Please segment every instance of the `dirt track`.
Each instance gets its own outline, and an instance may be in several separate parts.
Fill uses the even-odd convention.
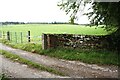
[[[114,66],[100,66],[93,64],[89,64],[83,63],[79,61],[71,61],[59,59],[53,58],[46,56],[40,55],[33,53],[27,52],[22,50],[16,49],[14,49],[5,45],[0,44],[0,49],[1,49],[14,53],[12,54],[16,54],[22,57],[40,64],[44,64],[43,65],[51,67],[60,71],[66,74],[67,76],[77,78],[75,77],[79,78],[77,77],[82,78],[117,78],[118,76],[118,67]]]
[[[1,70],[2,68],[2,73],[6,74],[7,77],[14,78],[59,78],[61,77],[47,72],[46,71],[42,71],[35,69],[30,68],[26,65],[18,63],[19,62],[14,62],[10,60],[5,58],[1,55],[0,54],[0,58],[2,58],[2,66],[0,66]]]

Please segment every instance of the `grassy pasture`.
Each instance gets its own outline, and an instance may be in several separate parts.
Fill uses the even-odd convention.
[[[46,55],[52,57],[60,58],[61,59],[72,60],[76,60],[81,61],[86,63],[99,64],[117,65],[119,65],[118,62],[118,55],[113,52],[108,51],[103,49],[104,50],[98,51],[100,50],[87,50],[89,51],[83,50],[77,50],[60,48],[56,49],[44,50],[43,51],[41,45],[37,44],[30,43],[20,44],[14,44],[10,42],[6,41],[2,41],[3,43],[13,47],[16,48],[17,48],[31,52],[33,52],[37,53],[41,55]],[[77,34],[94,35],[106,35],[110,33],[108,32],[107,32],[103,29],[105,28],[100,28],[100,25],[97,29],[95,26],[91,27],[76,25],[60,24],[25,24],[23,25],[14,25],[2,26],[0,30],[5,31],[20,32],[27,33],[28,30],[32,31],[31,32],[31,36],[38,36],[42,34],[43,33],[50,33],[63,34],[67,33],[68,34]]]
[[[103,29],[105,28],[100,28],[100,25],[99,27],[93,26],[94,27],[80,25],[76,25],[64,24],[22,24],[20,25],[8,25],[0,26],[0,28],[1,26],[0,31],[4,31],[5,32],[10,31],[12,35],[12,42],[16,42],[16,41],[15,34],[16,31],[17,33],[17,40],[18,40],[20,41],[17,41],[18,43],[22,42],[20,40],[21,39],[20,35],[21,33],[19,32],[22,32],[23,37],[24,35],[23,39],[23,42],[27,42],[27,37],[26,39],[27,34],[27,31],[31,31],[31,41],[35,42],[39,42],[41,39],[41,34],[43,33],[58,34],[78,34],[93,35],[106,35],[109,33]]]
[[[64,34],[66,33],[71,34],[79,34],[94,35],[106,35],[107,33],[104,29],[99,27],[99,28],[94,27],[96,26],[91,27],[87,26],[76,25],[62,24],[24,24],[20,25],[13,25],[1,26],[1,29],[0,30],[5,31],[21,32],[24,32],[30,30],[31,31],[31,35],[41,35],[43,33],[49,33]]]

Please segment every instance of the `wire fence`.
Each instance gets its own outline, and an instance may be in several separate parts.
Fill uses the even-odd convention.
[[[0,31],[0,38],[2,39],[6,39],[12,42],[13,43],[29,43],[27,42],[36,43],[41,43],[42,37],[41,35],[37,36],[32,36],[30,31],[19,32],[7,31]]]

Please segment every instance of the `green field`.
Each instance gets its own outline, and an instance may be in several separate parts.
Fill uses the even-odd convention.
[[[113,54],[116,52],[112,52],[102,49],[104,50],[97,50],[91,49],[87,51],[87,49],[84,51],[85,50],[69,49],[70,48],[66,49],[62,48],[54,49],[42,50],[41,42],[37,42],[41,44],[38,44],[28,43],[26,38],[22,41],[26,42],[24,41],[26,40],[27,44],[26,43],[24,44],[13,44],[14,42],[16,43],[15,40],[14,36],[14,32],[16,32],[20,34],[20,32],[21,32],[25,33],[22,35],[27,35],[27,31],[31,31],[31,36],[41,36],[42,33],[49,33],[54,34],[52,33],[61,34],[77,34],[94,35],[106,35],[110,33],[106,31],[105,32],[104,28],[101,28],[101,26],[97,27],[93,26],[93,27],[77,25],[60,24],[26,24],[22,25],[11,25],[1,26],[0,31],[3,32],[9,31],[13,33],[12,36],[13,38],[11,42],[4,40],[0,42],[2,42],[7,45],[11,46],[15,48],[21,49],[26,51],[33,52],[33,51],[41,55],[44,55],[57,58],[69,60],[76,60],[88,63],[100,64],[117,65],[118,65],[118,58],[117,54]],[[42,38],[37,38],[37,39],[32,37],[31,41],[32,40],[38,40],[34,42],[36,42]],[[20,35],[17,34],[18,37],[17,38],[19,41],[20,43]]]
[[[17,40],[18,40],[22,39],[20,37],[20,32],[22,32],[22,34],[24,37],[23,36],[23,41],[27,42],[26,35],[27,37],[27,31],[30,31],[31,33],[31,41],[37,42],[41,40],[41,34],[43,33],[58,34],[78,34],[93,35],[106,35],[109,33],[103,29],[105,28],[101,28],[101,26],[97,27],[95,26],[91,27],[89,26],[78,25],[62,24],[21,24],[19,25],[6,25],[0,26],[1,27],[0,30],[3,34],[3,30],[6,34],[7,31],[10,31],[11,33],[11,37],[13,38],[11,38],[14,43],[15,41],[15,36],[14,38],[15,34],[16,31],[17,35]],[[20,42],[19,40],[18,42]]]
[[[50,33],[65,34],[79,34],[94,35],[106,35],[107,33],[104,29],[99,27],[99,28],[94,27],[96,26],[91,27],[87,26],[76,25],[62,24],[25,24],[21,25],[11,25],[1,26],[1,29],[0,30],[5,31],[21,32],[24,32],[30,30],[31,31],[31,35],[41,35],[43,33]]]

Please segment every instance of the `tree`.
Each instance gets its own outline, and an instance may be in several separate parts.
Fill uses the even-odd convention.
[[[74,24],[75,16],[72,16],[69,21],[70,24]]]
[[[119,50],[120,44],[119,46],[120,38],[120,2],[92,2],[92,0],[62,0],[61,3],[58,4],[58,7],[59,5],[61,9],[65,10],[65,11],[67,14],[70,13],[72,18],[72,16],[77,16],[75,15],[80,16],[76,14],[79,13],[81,9],[81,6],[85,6],[84,7],[88,4],[91,4],[92,6],[91,8],[93,9],[91,12],[87,13],[84,14],[87,15],[91,21],[91,24],[94,24],[98,26],[99,24],[103,24],[107,26],[104,26],[107,31],[109,31],[115,29],[117,30],[109,35],[111,36],[108,39],[109,42],[112,46],[112,48],[116,49],[118,52],[120,49]]]
[[[93,10],[93,13],[92,13],[88,13],[88,15],[91,15],[88,17],[92,17],[92,16],[94,12],[94,14],[96,14],[95,18],[94,16],[91,22],[97,24],[95,25],[99,25],[99,23],[102,23],[106,25],[105,27],[107,31],[108,30],[109,31],[113,29],[113,28],[117,30],[111,34],[110,35],[108,38],[110,49],[114,49],[118,51],[120,50],[120,44],[119,46],[120,42],[120,13],[119,15],[120,11],[120,2],[101,2],[97,3],[99,2],[95,2],[91,5],[94,5],[92,6]]]

